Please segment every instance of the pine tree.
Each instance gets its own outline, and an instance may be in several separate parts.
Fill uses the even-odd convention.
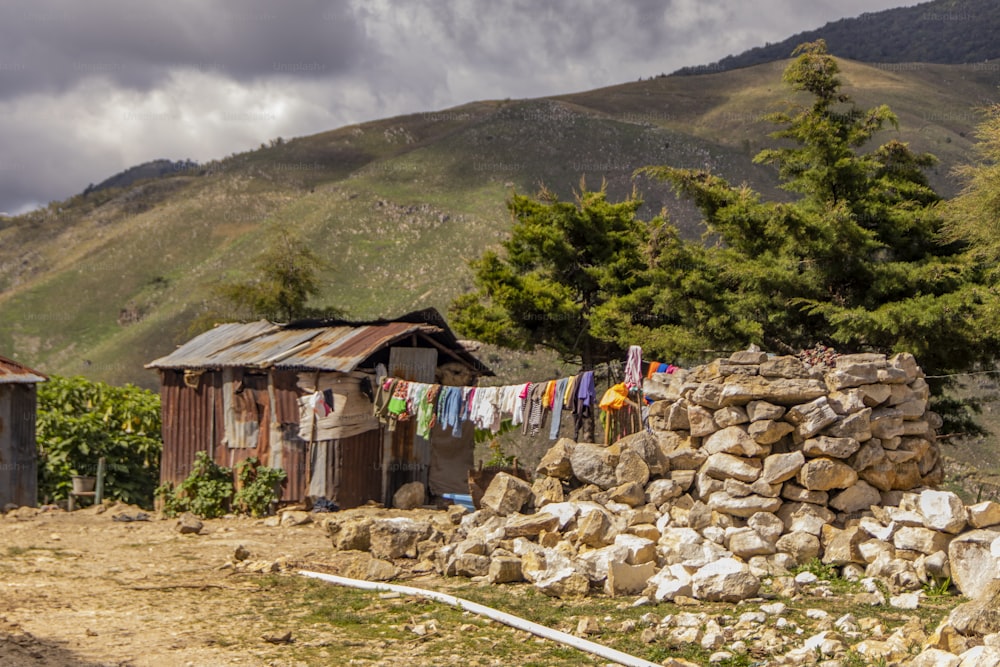
[[[646,265],[645,250],[651,233],[662,221],[645,222],[635,217],[641,201],[633,196],[619,203],[608,202],[605,190],[589,191],[583,185],[575,202],[562,201],[545,189],[536,198],[514,194],[507,205],[514,222],[510,238],[502,243],[503,253],[489,251],[472,263],[477,290],[456,299],[451,310],[455,328],[464,335],[509,348],[530,350],[539,347],[555,350],[563,360],[591,370],[596,362],[624,358],[624,348],[612,338],[595,336],[590,319],[613,300],[640,288]]]
[[[735,186],[708,172],[667,167],[647,167],[643,173],[670,182],[679,193],[692,199],[703,214],[708,235],[719,242],[702,256],[702,274],[712,274],[717,289],[702,309],[709,313],[725,312],[734,321],[728,335],[721,335],[711,317],[692,318],[687,326],[708,338],[731,344],[761,343],[764,348],[786,353],[824,342],[844,351],[913,351],[929,371],[964,368],[983,353],[975,321],[977,295],[967,287],[977,279],[972,265],[963,259],[961,243],[941,243],[942,220],[937,197],[922,171],[934,163],[933,155],[913,153],[906,144],[894,140],[862,152],[878,132],[898,122],[887,106],[862,110],[843,92],[837,64],[821,41],[800,46],[783,79],[797,95],[787,110],[769,117],[781,127],[772,136],[785,145],[758,153],[756,162],[775,165],[784,188],[799,195],[793,202],[768,202],[746,185]]]

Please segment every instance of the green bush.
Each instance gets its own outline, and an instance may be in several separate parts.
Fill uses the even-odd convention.
[[[98,459],[104,457],[106,461],[104,496],[150,508],[159,477],[160,455],[162,448],[159,395],[130,384],[120,387],[90,381],[82,377],[51,376],[48,381],[38,385],[38,402],[36,426],[38,450],[39,498],[48,502],[67,498],[72,487],[71,476],[76,475],[96,476]]]
[[[233,499],[233,506],[242,512],[250,514],[255,517],[263,516],[269,513],[271,503],[276,502],[280,496],[280,484],[285,480],[287,476],[284,470],[262,466],[256,457],[249,457],[237,465],[237,474],[240,484],[240,489],[236,493]]]
[[[286,479],[286,471],[260,465],[257,457],[250,457],[236,465],[241,489],[234,494],[232,468],[217,465],[205,452],[197,452],[190,476],[176,487],[168,481],[156,489],[156,496],[163,498],[163,512],[170,517],[185,512],[190,512],[203,518],[217,518],[232,510],[249,514],[255,517],[266,515],[270,509],[270,505],[280,497],[280,483]]]
[[[166,482],[156,489],[156,495],[164,500],[163,512],[168,516],[174,516],[179,513],[190,512],[204,518],[215,518],[228,513],[233,492],[232,469],[218,465],[204,452],[197,452],[190,475],[175,488],[172,482]]]

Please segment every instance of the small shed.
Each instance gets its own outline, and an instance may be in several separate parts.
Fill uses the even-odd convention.
[[[37,502],[37,447],[35,430],[37,401],[36,384],[47,379],[44,375],[8,358],[0,356],[0,509],[7,504],[15,504],[19,506],[35,506]]]
[[[466,429],[461,439],[436,428],[428,440],[417,436],[411,421],[389,430],[374,416],[373,395],[378,367],[383,366],[390,376],[415,381],[455,385],[475,384],[477,377],[494,374],[461,344],[435,309],[425,309],[395,319],[359,322],[332,320],[277,324],[266,321],[222,324],[192,339],[170,354],[146,365],[160,373],[163,445],[160,473],[161,482],[179,483],[188,476],[197,452],[206,451],[217,464],[233,467],[251,455],[270,467],[282,468],[287,474],[281,499],[284,503],[324,497],[347,509],[372,500],[388,504],[397,488],[411,481],[423,481],[432,495],[467,492],[467,473],[473,461],[472,429]]]

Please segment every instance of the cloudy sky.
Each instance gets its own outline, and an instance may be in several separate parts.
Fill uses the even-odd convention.
[[[842,18],[913,3],[906,0],[320,0],[175,0],[153,3],[119,0],[5,0],[0,5],[0,212],[19,213],[71,195],[127,167],[155,158],[207,160],[250,149],[277,136],[289,138],[398,114],[437,110],[481,99],[522,98],[581,91],[702,64]]]

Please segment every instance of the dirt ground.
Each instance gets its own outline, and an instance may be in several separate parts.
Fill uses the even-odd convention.
[[[176,520],[116,521],[113,516],[135,516],[139,508],[118,505],[99,513],[93,507],[70,513],[58,510],[35,514],[26,507],[0,518],[0,665],[7,667],[174,667],[203,667],[241,665],[293,666],[343,663],[289,658],[289,646],[280,642],[283,628],[295,629],[298,650],[305,643],[319,648],[351,642],[342,629],[315,623],[306,628],[294,618],[282,618],[282,601],[273,599],[286,588],[266,589],[267,575],[233,571],[234,552],[240,545],[251,553],[248,562],[286,560],[292,570],[300,568],[337,572],[337,557],[323,528],[315,523],[298,526],[267,525],[263,519],[235,518],[206,521],[200,535],[182,535],[175,529]],[[370,647],[358,646],[362,664],[391,664],[399,659],[389,648],[380,656],[372,655]]]

